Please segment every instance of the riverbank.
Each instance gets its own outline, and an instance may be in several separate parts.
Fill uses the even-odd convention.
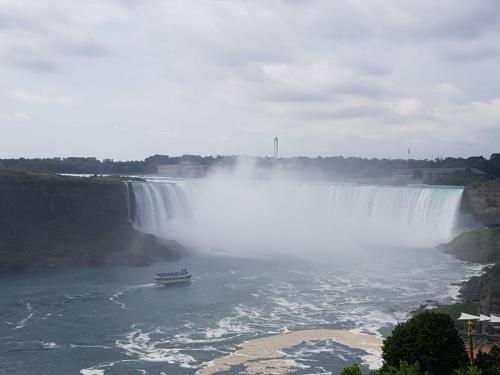
[[[478,228],[462,233],[447,244],[440,246],[441,250],[461,260],[476,263],[481,263],[485,265],[483,272],[480,276],[475,276],[464,282],[460,286],[458,298],[461,302],[445,306],[439,306],[438,309],[449,314],[455,321],[462,312],[476,315],[480,313],[487,315],[492,314],[500,314],[500,228]]]

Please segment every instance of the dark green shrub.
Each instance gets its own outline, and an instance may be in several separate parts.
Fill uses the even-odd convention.
[[[480,352],[476,357],[473,362],[476,367],[481,370],[482,375],[500,375],[500,345],[496,344],[492,349],[490,353],[484,353]]]
[[[383,371],[399,366],[401,361],[409,363],[419,363],[421,372],[428,372],[432,375],[452,375],[457,370],[468,366],[469,360],[464,348],[463,342],[454,326],[452,319],[446,314],[429,311],[424,311],[406,322],[398,324],[393,331],[391,336],[387,337],[384,341],[382,357],[384,361]]]

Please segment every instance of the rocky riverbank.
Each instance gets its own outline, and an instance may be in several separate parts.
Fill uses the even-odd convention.
[[[457,318],[461,311],[474,314],[482,313],[485,314],[500,314],[500,228],[495,228],[478,228],[461,234],[454,239],[450,243],[440,246],[443,251],[452,255],[461,260],[477,263],[484,263],[485,265],[482,275],[473,277],[461,285],[459,297],[462,302],[454,305],[440,307],[440,309],[448,312],[452,317]]]
[[[18,271],[36,268],[55,268],[93,266],[112,263],[132,265],[143,265],[156,261],[169,261],[176,260],[187,250],[173,241],[166,241],[153,236],[136,231],[130,221],[133,208],[128,187],[119,177],[73,177],[0,169],[0,271]]]

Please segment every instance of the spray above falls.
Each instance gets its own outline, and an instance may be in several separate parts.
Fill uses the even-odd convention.
[[[135,199],[136,215],[133,221],[137,229],[199,248],[249,252],[290,252],[313,251],[330,252],[352,246],[431,247],[451,239],[463,191],[459,188],[372,186],[320,183],[304,183],[295,181],[215,178],[195,182],[161,181],[133,182],[132,186]]]

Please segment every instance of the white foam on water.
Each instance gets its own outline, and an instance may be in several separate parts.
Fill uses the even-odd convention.
[[[238,323],[233,321],[239,320],[236,317],[226,317],[217,322],[218,327],[214,328],[207,328],[205,331],[205,336],[210,339],[216,338],[220,338],[227,335],[231,335],[251,332],[253,330],[247,325]]]
[[[70,348],[95,348],[108,349],[112,349],[111,347],[102,345],[92,345],[74,344],[69,344]]]
[[[287,309],[293,311],[309,310],[316,311],[322,311],[323,309],[311,303],[291,302],[282,297],[278,297],[280,298],[275,298],[273,301],[274,303]]]
[[[20,329],[25,327],[26,325],[30,320],[33,317],[34,313],[32,306],[29,302],[27,303],[26,304],[26,309],[28,313],[28,315],[24,318],[18,321],[15,326],[14,329]]]
[[[187,336],[187,335],[183,334],[179,334],[175,336],[175,342],[181,344],[198,344],[209,343],[207,344],[213,343],[227,341],[228,338],[212,339],[214,338],[208,339],[192,339]]]
[[[109,300],[116,304],[120,306],[121,309],[125,309],[126,308],[126,304],[122,302],[115,300],[125,293],[125,289],[124,291],[116,292],[118,293],[113,294],[113,296],[109,297]]]
[[[383,360],[380,353],[376,352],[373,352],[369,350],[366,350],[367,354],[361,356],[362,364],[366,365],[370,370],[376,370],[381,368],[383,364]]]
[[[350,322],[356,325],[356,327],[349,330],[350,332],[357,333],[366,333],[375,335],[379,337],[382,337],[380,330],[391,325],[393,326],[408,319],[408,313],[398,312],[389,313],[376,310],[367,310],[363,308],[359,309],[354,309],[341,315],[339,320],[345,322]]]
[[[50,349],[58,348],[60,346],[53,342],[42,342],[42,346],[45,348]]]
[[[462,286],[453,284],[447,287],[447,294],[452,300],[457,301],[459,296],[459,292],[461,287]]]
[[[166,348],[159,346],[169,342],[167,341],[163,341],[153,342],[151,338],[151,334],[160,332],[157,330],[150,332],[143,332],[140,328],[131,332],[127,335],[125,340],[117,340],[115,343],[118,348],[124,349],[127,355],[139,357],[138,358],[143,361],[154,362],[165,362],[171,364],[177,364],[183,368],[195,368],[196,361],[192,356],[181,353],[181,349],[171,348]]]
[[[105,373],[105,371],[101,369],[93,369],[89,368],[91,369],[81,369],[80,372],[81,375],[104,375]]]

